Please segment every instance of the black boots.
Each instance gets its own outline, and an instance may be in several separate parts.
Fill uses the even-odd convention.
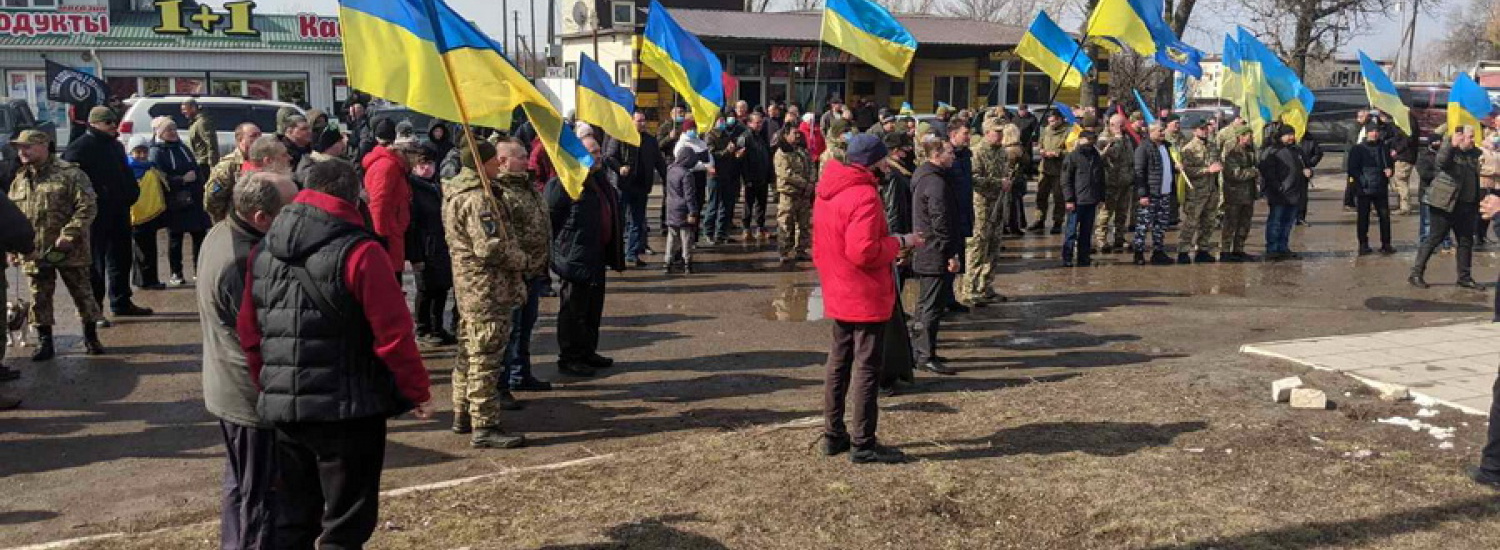
[[[1426,289],[1431,286],[1424,280],[1424,276],[1419,272],[1414,272],[1408,277],[1407,281],[1411,286],[1422,289]]]
[[[476,448],[509,449],[523,447],[526,442],[525,437],[518,434],[509,434],[499,428],[476,428],[471,438],[471,447]]]
[[[86,322],[83,326],[83,331],[85,350],[88,355],[103,355],[105,350],[98,338],[97,331],[97,326]]]
[[[1139,266],[1143,266],[1147,263],[1143,252],[1137,249],[1134,253],[1134,264]]]
[[[34,326],[37,337],[37,348],[30,359],[33,361],[47,361],[52,359],[55,355],[52,326]]]
[[[1196,252],[1195,256],[1193,258],[1193,263],[1216,263],[1216,258],[1206,251],[1201,250]]]
[[[1158,251],[1153,252],[1150,262],[1154,265],[1174,265],[1174,260],[1163,251],[1158,250]]]

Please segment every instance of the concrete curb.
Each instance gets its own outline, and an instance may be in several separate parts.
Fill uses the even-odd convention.
[[[1258,348],[1257,346],[1284,343],[1286,342],[1266,342],[1258,344],[1250,344],[1244,345],[1239,348],[1240,353],[1282,360],[1326,372],[1335,372],[1349,377],[1375,389],[1382,391],[1397,385],[1361,376],[1345,371],[1326,367],[1316,362],[1302,359],[1271,351]],[[1410,394],[1416,399],[1439,404],[1472,415],[1487,417],[1489,411],[1483,411],[1447,400],[1439,399],[1415,389],[1408,387]]]

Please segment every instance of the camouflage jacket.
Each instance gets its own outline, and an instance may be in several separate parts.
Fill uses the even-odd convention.
[[[223,220],[232,208],[233,189],[239,177],[244,160],[242,152],[237,148],[235,150],[221,158],[218,164],[214,165],[204,188],[204,208],[214,223]]]
[[[1106,163],[1106,185],[1110,188],[1124,188],[1132,185],[1134,174],[1134,153],[1129,136],[1122,134],[1116,134],[1106,130],[1098,139],[1098,147]]]
[[[1063,158],[1068,152],[1066,146],[1067,139],[1071,128],[1065,124],[1060,124],[1055,127],[1049,126],[1042,129],[1040,143],[1042,153],[1052,152],[1058,155],[1052,158],[1042,157],[1042,171],[1047,174],[1060,174]]]
[[[465,321],[476,323],[498,322],[511,316],[514,308],[522,304],[526,297],[523,275],[531,265],[531,259],[521,247],[515,236],[515,227],[508,213],[495,198],[486,195],[478,173],[465,167],[459,174],[444,181],[443,225],[452,260],[456,303]]]
[[[1224,158],[1236,144],[1236,139],[1235,132],[1239,127],[1232,125],[1228,125],[1218,131],[1214,138],[1214,142],[1220,153],[1218,160],[1222,162]]]
[[[993,145],[986,143],[975,148],[973,187],[975,193],[989,199],[994,200],[999,198],[1003,190],[1003,186],[1010,174],[1010,164],[1006,149],[998,144]]]
[[[97,206],[93,188],[87,176],[72,163],[54,159],[34,169],[23,167],[19,169],[10,187],[9,198],[32,224],[35,231],[35,252],[27,259],[32,260],[53,249],[60,237],[70,240],[73,246],[59,266],[72,267],[86,267],[92,264],[89,239],[89,229],[97,214]]]
[[[528,258],[528,266],[522,275],[529,279],[544,275],[548,267],[551,241],[551,224],[547,207],[541,195],[531,183],[529,174],[502,174],[494,184],[500,187],[500,199],[507,211],[515,237],[519,245]]]
[[[1257,200],[1259,175],[1255,151],[1249,146],[1241,147],[1237,145],[1223,153],[1223,197],[1224,203],[1238,205],[1252,204]]]
[[[1021,145],[1021,132],[1019,128],[1016,124],[1009,122],[1005,122],[1001,127],[1002,138],[1001,143],[1006,147],[1017,147]]]
[[[216,165],[220,159],[217,134],[213,121],[207,114],[200,112],[194,119],[188,131],[188,142],[195,160],[198,164],[212,166]]]
[[[794,195],[805,194],[810,194],[812,189],[811,175],[812,163],[806,150],[798,148],[791,152],[784,151],[778,151],[775,155],[774,161],[778,192]]]
[[[1216,181],[1215,174],[1208,172],[1210,165],[1218,160],[1217,148],[1206,139],[1195,137],[1179,149],[1184,173],[1188,178],[1189,183],[1195,188],[1209,188]]]

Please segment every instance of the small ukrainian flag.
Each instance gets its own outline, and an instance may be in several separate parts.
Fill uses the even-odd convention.
[[[853,55],[891,76],[903,79],[919,45],[909,31],[897,21],[891,13],[883,7],[869,0],[827,0],[822,19],[821,40]]]
[[[630,91],[614,84],[606,71],[596,62],[585,54],[580,54],[579,77],[577,84],[576,113],[578,119],[598,126],[607,134],[621,141],[636,146],[640,146],[640,134],[634,125],[635,97]]]
[[[1062,86],[1070,88],[1080,88],[1083,82],[1083,78],[1092,68],[1092,60],[1082,51],[1080,46],[1047,15],[1046,11],[1041,11],[1015,48],[1016,54],[1037,67]]]

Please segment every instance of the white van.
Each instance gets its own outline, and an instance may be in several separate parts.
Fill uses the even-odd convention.
[[[265,135],[273,134],[276,129],[276,112],[285,107],[291,107],[299,114],[306,116],[303,110],[290,103],[276,101],[227,96],[162,95],[130,99],[126,102],[128,107],[119,127],[120,141],[128,146],[129,139],[136,134],[152,138],[151,120],[159,116],[170,116],[175,120],[185,141],[190,122],[181,114],[181,104],[191,98],[196,98],[200,107],[213,121],[218,137],[218,143],[221,154],[227,154],[233,150],[235,145],[233,134],[235,128],[245,122],[255,123]]]

